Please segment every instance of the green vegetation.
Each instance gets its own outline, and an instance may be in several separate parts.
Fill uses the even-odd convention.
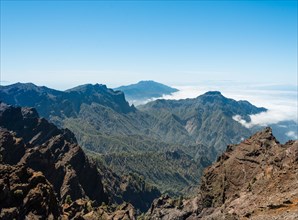
[[[246,128],[231,118],[235,115],[239,115],[246,120],[249,120],[249,115],[259,113],[267,109],[258,108],[245,101],[237,101],[224,97],[218,92],[209,92],[194,99],[176,100],[156,100],[138,108],[129,105],[126,101],[123,93],[119,91],[114,91],[103,85],[83,85],[64,92],[54,90],[44,87],[38,87],[32,84],[19,84],[2,87],[0,94],[3,100],[10,104],[31,106],[36,108],[39,113],[59,126],[70,129],[75,135],[79,144],[86,150],[98,153],[92,156],[97,158],[120,176],[127,175],[131,173],[144,177],[145,181],[157,187],[162,192],[167,192],[172,195],[178,195],[184,191],[189,191],[193,185],[197,185],[203,168],[209,165],[226,148],[227,144],[236,143],[252,134],[251,130]],[[142,91],[149,92],[149,88]]]
[[[71,204],[72,202],[71,196],[69,195],[67,195],[65,199],[65,203],[67,204]]]

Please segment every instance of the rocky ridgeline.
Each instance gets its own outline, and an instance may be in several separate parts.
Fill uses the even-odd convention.
[[[78,86],[69,90],[64,91],[60,91],[49,88],[43,86],[39,87],[31,83],[18,83],[0,87],[0,97],[3,102],[14,105],[35,107],[40,115],[46,118],[56,122],[57,118],[76,117],[80,110],[81,105],[85,104],[89,105],[94,102],[111,108],[117,112],[124,113],[132,112],[136,109],[130,106],[125,99],[123,92],[119,91],[116,92],[101,84],[97,84],[93,85],[89,84]]]
[[[166,196],[160,198],[154,201],[150,209],[147,213],[147,217],[151,219],[258,219],[298,219],[298,141],[290,141],[282,145],[275,139],[270,128],[267,128],[262,131],[257,133],[238,145],[229,145],[225,153],[220,156],[216,163],[206,169],[203,176],[198,194],[195,198],[187,199],[174,200]]]
[[[96,167],[90,163],[82,150],[77,143],[73,134],[68,129],[59,129],[54,125],[39,117],[35,109],[31,108],[17,108],[1,103],[0,108],[0,123],[1,127],[0,134],[1,136],[2,162],[8,164],[21,164],[31,168],[36,171],[41,171],[53,186],[57,195],[60,200],[65,200],[68,195],[73,201],[79,198],[88,197],[99,202],[107,202],[107,196],[103,191],[103,187],[101,183],[101,177],[97,171]]]
[[[44,119],[39,117],[35,109],[15,107],[0,103],[0,163],[1,167],[0,172],[0,219],[37,219],[41,218],[52,219],[59,217],[63,217],[63,219],[78,218],[87,215],[87,218],[96,218],[100,216],[105,219],[114,218],[122,219],[122,217],[134,218],[136,212],[132,205],[125,203],[120,206],[113,205],[109,207],[104,204],[112,204],[124,202],[123,198],[125,198],[133,203],[135,207],[143,209],[149,206],[152,200],[160,195],[159,191],[153,188],[148,191],[145,189],[134,189],[134,185],[131,184],[132,181],[124,180],[114,175],[109,170],[111,178],[108,181],[104,179],[105,170],[102,166],[100,173],[94,163],[90,162],[81,148],[77,143],[73,134],[68,129],[59,129],[54,125]],[[140,195],[146,195],[142,202],[138,199]],[[108,182],[109,187],[104,186],[103,182]],[[138,185],[137,180],[133,184]],[[114,186],[117,182],[120,186]],[[114,191],[117,187],[118,191]]]

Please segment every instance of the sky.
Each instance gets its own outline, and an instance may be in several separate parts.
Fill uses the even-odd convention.
[[[130,84],[142,80],[153,80],[170,85],[199,85],[207,81],[237,83],[256,84],[272,84],[297,85],[297,1],[6,1],[1,0],[1,85],[19,82],[30,82],[62,90],[86,83],[101,83],[113,87]]]

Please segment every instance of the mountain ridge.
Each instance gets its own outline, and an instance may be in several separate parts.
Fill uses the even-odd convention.
[[[188,198],[174,198],[164,195],[154,200],[149,208],[151,201],[160,195],[156,189],[148,187],[141,176],[133,175],[125,175],[120,179],[98,161],[98,169],[91,163],[77,143],[74,135],[68,129],[60,129],[38,116],[36,109],[15,107],[0,102],[0,188],[5,190],[1,191],[0,204],[0,217],[4,219],[20,218],[55,218],[70,219],[75,218],[90,219],[136,219],[137,215],[140,219],[184,219],[188,220],[201,219],[205,220],[216,219],[251,219],[255,220],[286,219],[296,219],[298,215],[298,189],[297,185],[298,155],[298,140],[289,141],[285,144],[280,144],[277,139],[273,136],[271,128],[265,128],[237,144],[231,144],[227,146],[225,152],[218,157],[217,161],[205,169],[197,192]],[[166,151],[164,161],[171,159],[179,160],[184,152],[178,150]],[[128,201],[143,211],[149,210],[142,215],[131,205],[127,203],[116,206],[108,201]],[[193,167],[194,172],[199,172],[200,167]],[[179,166],[188,169],[187,164],[183,163]],[[189,155],[185,155],[188,161],[193,160]],[[107,201],[108,205],[104,204],[100,205],[101,201]],[[97,203],[92,202],[90,198],[96,199]]]
[[[94,151],[101,161],[117,172],[120,177],[124,173],[133,172],[144,177],[151,185],[157,183],[157,187],[174,195],[181,193],[184,189],[191,188],[200,178],[202,169],[213,161],[224,149],[227,144],[240,142],[244,138],[249,137],[253,132],[232,119],[232,115],[241,114],[243,118],[249,118],[249,115],[266,110],[262,108],[258,108],[245,101],[237,101],[224,97],[219,91],[210,91],[194,99],[176,100],[157,100],[136,108],[127,104],[123,92],[116,92],[100,84],[87,84],[76,87],[67,92],[58,91],[58,95],[52,91],[48,93],[44,92],[29,93],[24,91],[25,85],[18,84],[18,86],[0,87],[0,100],[8,101],[9,104],[35,107],[42,117],[44,117],[62,128],[69,128],[74,134],[79,144],[85,149]],[[161,175],[157,175],[156,168],[154,172],[155,176],[147,172],[145,167],[133,162],[130,157],[131,153],[137,155],[137,160],[148,164],[148,167],[154,167],[158,164]],[[192,173],[190,177],[187,176],[187,170],[178,169],[179,164],[185,163],[188,156],[194,159],[190,161],[189,167],[198,167],[198,173]],[[168,166],[163,168],[162,164],[167,152],[176,151],[181,159],[168,158]],[[176,181],[178,186],[173,192],[170,183]],[[119,161],[128,161],[125,171]],[[32,83],[28,90],[32,92]],[[164,177],[168,178],[156,178],[156,176]],[[36,90],[40,89],[33,86]],[[110,155],[113,155],[112,161]]]

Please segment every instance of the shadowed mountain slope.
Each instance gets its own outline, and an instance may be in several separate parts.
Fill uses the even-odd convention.
[[[104,85],[98,84],[93,85],[89,84],[79,86],[69,90],[63,91],[54,90],[43,86],[39,87],[31,83],[18,83],[7,86],[1,86],[0,93],[1,101],[12,105],[35,107],[42,116],[55,121],[55,117],[63,118],[68,117],[74,117],[79,113],[81,104],[90,104],[94,102],[102,105],[107,106],[117,112],[126,113],[134,111],[134,108],[129,106],[129,104],[125,101],[123,92],[115,92]]]

